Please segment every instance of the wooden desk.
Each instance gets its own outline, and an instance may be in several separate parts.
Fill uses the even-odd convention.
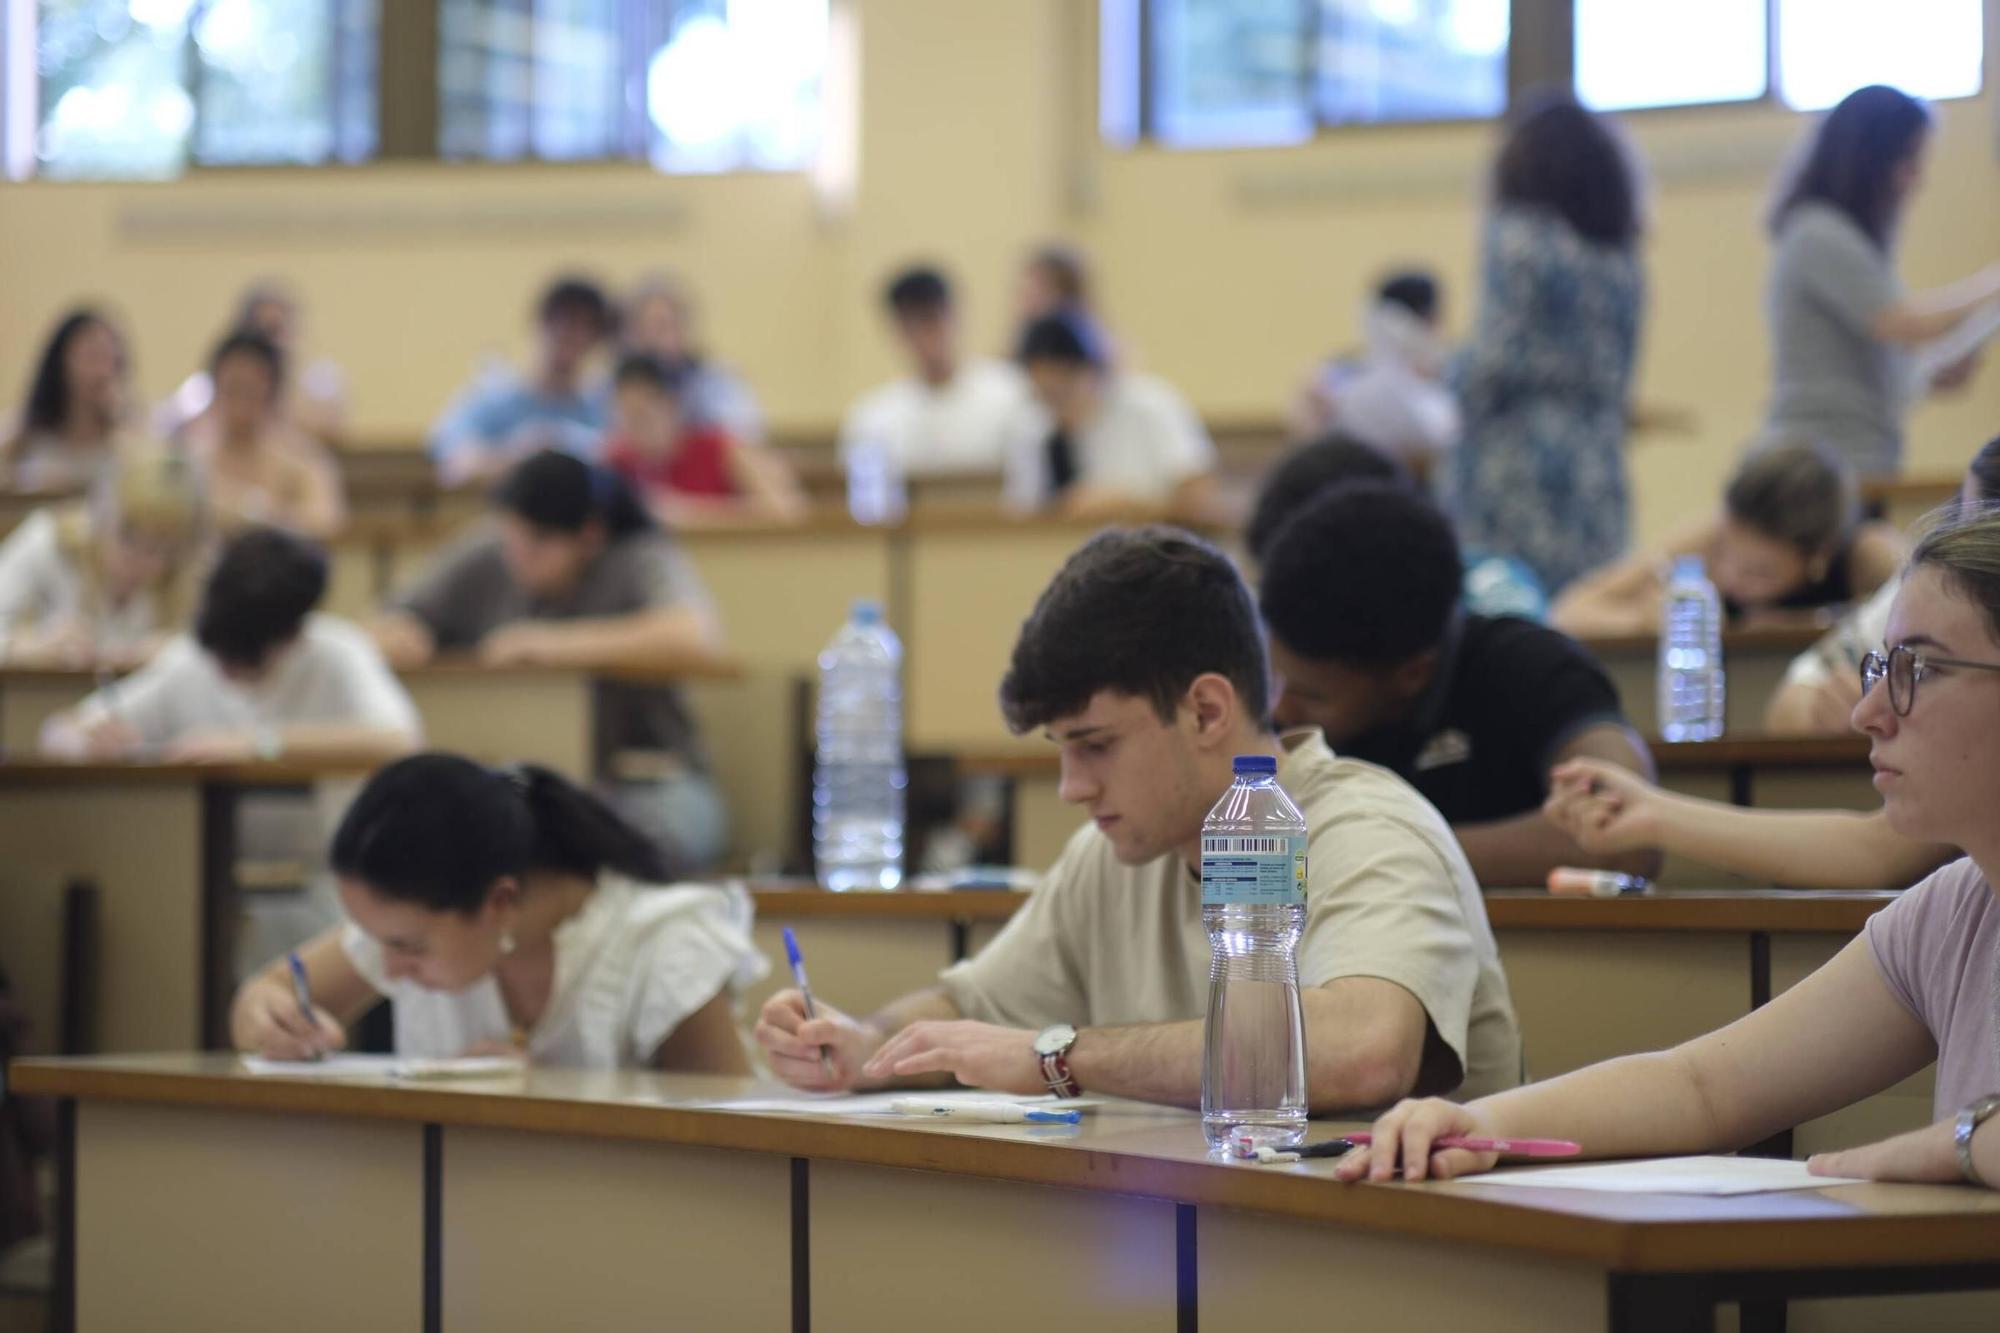
[[[63,1034],[61,937],[65,890],[80,881],[96,890],[95,927],[89,949],[91,986],[81,999],[91,1032],[71,1035],[105,1049],[176,1049],[224,1042],[236,916],[236,811],[242,795],[257,790],[304,789],[329,781],[358,780],[367,770],[356,764],[211,766],[105,765],[17,762],[0,766],[0,942],[24,1009],[42,1042],[55,1043]]]
[[[1254,1169],[1210,1159],[1193,1113],[1113,1101],[1072,1130],[738,1114],[672,1104],[752,1089],[729,1079],[547,1072],[452,1086],[334,1085],[241,1077],[226,1058],[172,1057],[18,1064],[18,1089],[62,1098],[62,1178],[74,1188],[58,1239],[58,1328],[233,1327],[537,1330],[562,1327],[928,1331],[949,1311],[970,1329],[1033,1327],[1049,1322],[1110,1332],[1200,1327],[1208,1333],[1301,1326],[1394,1330],[1650,1330],[1706,1328],[1718,1301],[2000,1286],[2000,1195],[1951,1186],[1860,1186],[1728,1199],[1548,1192],[1495,1185],[1338,1186],[1325,1163]]]
[[[1542,1079],[1620,1055],[1670,1046],[1722,1026],[1778,995],[1832,957],[1897,894],[1765,890],[1679,891],[1615,900],[1567,899],[1527,890],[1491,891],[1484,898],[1524,1038],[1531,1075]],[[1027,895],[1001,891],[840,895],[785,882],[752,884],[759,944],[771,958],[783,958],[779,929],[796,924],[811,965],[817,995],[851,1012],[866,1013],[902,994],[930,985],[949,963],[975,954],[1026,900]],[[1807,1150],[1860,1142],[1927,1123],[1932,1082],[1928,1072],[1875,1099],[1799,1129],[1798,1142]],[[791,982],[776,969],[749,999],[752,1007]]]
[[[1730,733],[1757,733],[1763,726],[1765,710],[1792,659],[1815,643],[1830,626],[1801,623],[1726,629],[1723,640],[1726,681],[1725,729]],[[1603,636],[1579,640],[1609,672],[1629,721],[1646,735],[1658,733],[1657,676],[1658,641],[1656,634]]]

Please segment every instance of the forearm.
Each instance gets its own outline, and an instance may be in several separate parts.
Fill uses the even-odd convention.
[[[1506,819],[1452,826],[1481,887],[1542,886],[1550,870],[1565,866],[1608,869],[1648,877],[1658,874],[1662,858],[1656,849],[1636,849],[1600,855],[1585,851],[1574,838],[1551,822],[1543,812],[1537,810]]]
[[[398,728],[344,723],[306,723],[284,726],[277,730],[281,758],[288,760],[311,761],[341,759],[388,760],[407,754],[416,748],[418,737]]]
[[[1908,297],[1879,316],[1874,331],[1882,340],[1900,343],[1919,343],[1943,336],[1986,302],[2000,298],[2000,265],[1994,265],[1954,284]]]
[[[1085,1092],[1194,1108],[1200,1105],[1205,1024],[1198,1019],[1181,1022],[1086,1029],[1080,1032],[1068,1056],[1072,1075]]]
[[[1904,839],[1887,826],[1883,815],[1827,811],[1755,811],[1663,792],[1657,840],[1661,849],[1749,877],[1774,883],[1840,889],[1874,889],[1906,886],[1952,855],[1950,850]]]
[[[1722,1125],[1701,1089],[1688,1060],[1676,1050],[1623,1057],[1475,1101],[1468,1106],[1497,1137],[1537,1137],[1567,1139],[1580,1144],[1586,1157],[1605,1158],[1695,1154],[1738,1147],[1757,1138],[1744,1127]]]
[[[546,622],[546,642],[537,659],[554,666],[650,671],[706,664],[715,654],[702,621],[692,613],[671,612],[644,615]]]

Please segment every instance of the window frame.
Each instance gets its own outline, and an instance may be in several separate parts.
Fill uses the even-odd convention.
[[[375,141],[372,153],[358,161],[337,157],[338,135],[327,159],[317,162],[203,162],[198,159],[201,63],[193,54],[193,23],[203,7],[199,2],[190,13],[186,88],[198,117],[189,129],[185,166],[169,180],[214,175],[312,170],[363,170],[370,167],[438,163],[464,169],[631,167],[655,175],[812,175],[812,166],[777,170],[738,165],[719,172],[681,172],[659,167],[652,156],[653,134],[644,104],[628,105],[620,131],[625,151],[587,156],[547,157],[532,150],[509,158],[447,155],[442,147],[442,94],[439,78],[442,0],[378,0],[373,56],[375,71]],[[32,148],[41,128],[39,81],[34,75],[34,38],[39,25],[38,0],[0,0],[0,33],[25,39],[24,79],[15,63],[0,63],[0,184],[143,183],[153,177],[91,177],[74,180],[42,174]],[[643,4],[625,0],[620,9],[621,74],[643,85],[650,56],[634,38],[640,28],[663,34],[672,30],[675,0]],[[329,21],[335,25],[335,78],[343,55],[338,11],[329,9]],[[23,174],[12,174],[17,158],[26,164]]]
[[[1311,133],[1293,142],[1231,144],[1178,142],[1160,136],[1156,106],[1157,76],[1153,54],[1153,0],[1116,0],[1133,7],[1137,49],[1125,80],[1138,104],[1116,115],[1116,124],[1133,126],[1131,134],[1110,133],[1114,117],[1099,104],[1099,142],[1113,148],[1151,148],[1179,153],[1256,151],[1273,148],[1293,148],[1335,137],[1407,128],[1489,125],[1504,119],[1525,95],[1550,87],[1575,90],[1575,0],[1510,0],[1504,107],[1494,116],[1421,117],[1378,121],[1334,121],[1323,117],[1314,89],[1316,70],[1310,62],[1302,69],[1303,95],[1314,125]],[[1621,118],[1687,114],[1706,115],[1740,110],[1777,111],[1792,115],[1817,114],[1793,107],[1782,95],[1778,0],[1762,0],[1766,46],[1764,87],[1756,98],[1689,102],[1616,109],[1607,113]],[[1925,99],[1938,102],[1972,100],[1984,95],[1992,85],[1991,71],[2000,41],[2000,23],[1989,0],[1982,32],[1983,45],[1980,87],[1959,97]],[[1320,4],[1308,3],[1305,39],[1315,50],[1324,16]],[[1098,51],[1098,67],[1102,69],[1107,53]]]

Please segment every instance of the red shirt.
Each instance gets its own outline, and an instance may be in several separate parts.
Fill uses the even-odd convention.
[[[686,495],[728,498],[739,493],[729,472],[727,456],[733,442],[725,432],[712,426],[700,425],[683,429],[666,455],[648,456],[627,437],[615,436],[606,442],[603,463],[644,492],[664,490]]]

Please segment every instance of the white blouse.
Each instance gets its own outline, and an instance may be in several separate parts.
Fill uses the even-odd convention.
[[[550,998],[528,1036],[527,1054],[532,1063],[567,1068],[610,1069],[650,1067],[656,1049],[682,1022],[728,988],[741,988],[761,978],[769,967],[749,936],[751,909],[743,891],[699,886],[652,887],[606,872],[580,912],[560,924],[554,934],[555,962]],[[362,978],[394,1004],[395,1053],[420,1058],[455,1057],[481,1041],[507,1042],[511,1028],[497,980],[490,974],[462,992],[443,992],[388,978],[381,944],[349,923],[343,933],[343,948]]]

